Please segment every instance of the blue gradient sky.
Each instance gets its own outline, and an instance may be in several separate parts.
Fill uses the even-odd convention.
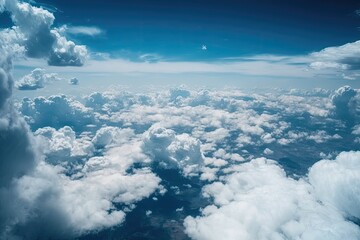
[[[67,33],[67,38],[77,43],[86,45],[90,51],[90,63],[84,68],[48,68],[45,62],[32,61],[15,63],[15,76],[20,77],[36,66],[55,72],[59,72],[67,77],[74,77],[95,81],[101,76],[101,80],[138,79],[151,82],[167,79],[184,79],[188,81],[209,79],[235,81],[245,79],[258,84],[255,80],[271,80],[269,87],[277,80],[282,87],[284,82],[291,84],[300,79],[308,83],[323,80],[327,83],[311,84],[306,86],[321,87],[329,83],[329,87],[334,88],[347,84],[357,87],[358,83],[344,80],[360,76],[358,69],[344,72],[338,68],[332,69],[323,68],[309,71],[308,67],[313,60],[311,53],[320,51],[324,48],[352,43],[360,39],[360,17],[357,11],[360,7],[359,0],[329,1],[294,0],[290,1],[271,0],[225,0],[221,1],[207,0],[156,0],[109,1],[77,0],[68,1],[58,0],[42,0],[38,2],[30,1],[34,5],[52,10],[56,18],[55,27],[66,25],[70,27],[85,26],[99,29],[101,34],[89,35]],[[12,26],[8,15],[2,14],[0,21],[3,26]],[[345,59],[339,59],[340,53],[333,59],[324,59],[327,65],[341,62]],[[141,63],[158,63],[162,64],[145,65]],[[207,50],[202,50],[202,45],[206,45]]]
[[[359,39],[360,32],[357,28],[360,24],[359,16],[355,12],[360,6],[360,2],[355,0],[333,1],[294,0],[290,1],[274,0],[259,0],[255,1],[245,0],[226,0],[222,1],[206,0],[174,0],[170,1],[164,0],[150,1],[144,0],[122,1],[94,1],[74,0],[70,1],[53,0],[41,2],[44,7],[48,4],[57,8],[56,17],[56,25],[64,24],[97,26],[105,31],[101,38],[85,37],[77,37],[77,40],[87,45],[95,51],[106,52],[116,56],[123,56],[131,58],[133,54],[150,53],[156,53],[169,59],[196,60],[211,60],[217,58],[261,54],[304,54],[330,46],[339,45]],[[202,44],[206,44],[208,48],[205,55],[201,48]]]

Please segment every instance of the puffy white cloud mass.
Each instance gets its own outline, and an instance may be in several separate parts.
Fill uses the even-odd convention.
[[[72,126],[81,126],[87,122],[92,123],[92,114],[79,102],[70,100],[63,96],[56,96],[48,98],[39,98],[34,101],[25,98],[22,110],[28,113],[26,120],[38,124],[34,128],[44,127],[36,131],[36,138],[31,132],[27,123],[18,113],[11,98],[14,82],[11,72],[13,58],[24,53],[30,57],[49,58],[49,64],[58,65],[82,65],[86,54],[86,48],[75,44],[67,40],[55,29],[51,29],[54,19],[53,14],[41,8],[35,8],[28,3],[6,0],[0,2],[0,11],[8,10],[15,25],[12,29],[4,29],[0,31],[0,179],[0,239],[41,239],[74,237],[90,232],[117,225],[124,221],[125,211],[129,211],[135,207],[134,203],[150,195],[159,187],[160,179],[146,167],[131,168],[135,162],[149,162],[148,157],[141,152],[140,144],[136,142],[128,142],[119,147],[122,154],[110,151],[98,153],[98,157],[90,157],[94,152],[91,133],[82,132],[78,135],[69,127],[64,127],[67,122]],[[44,80],[41,70],[36,70],[24,80],[21,86],[30,86],[41,85]],[[82,157],[82,162],[70,161],[76,157]],[[61,128],[57,130],[51,127]]]
[[[322,50],[318,52],[315,52],[310,55],[313,61],[309,66],[315,69],[324,69],[329,68],[335,69],[343,73],[343,78],[348,79],[356,79],[359,77],[360,63],[359,52],[360,54],[360,40],[355,42],[348,43],[341,46],[329,47]]]
[[[185,133],[180,135],[176,135],[174,131],[169,129],[164,128],[157,125],[153,125],[147,132],[145,132],[143,137],[144,139],[142,148],[145,153],[151,156],[154,161],[158,162],[161,167],[168,168],[180,168],[186,176],[197,174],[204,163],[203,164],[204,159],[202,153],[200,149],[200,141],[197,140]]]
[[[358,90],[344,87],[334,91],[318,89],[308,91],[295,89],[245,93],[237,89],[212,91],[208,90],[191,91],[181,87],[167,91],[143,94],[126,92],[96,92],[77,100],[64,95],[46,97],[26,98],[17,105],[36,135],[36,141],[44,153],[44,159],[35,165],[35,169],[19,177],[12,188],[37,189],[23,193],[35,192],[37,196],[26,202],[20,199],[31,197],[13,191],[20,206],[27,208],[21,213],[15,212],[16,222],[5,221],[11,235],[23,236],[27,234],[43,238],[56,236],[67,237],[87,236],[95,231],[117,226],[126,228],[125,215],[140,212],[145,216],[146,209],[153,212],[146,217],[151,224],[170,215],[158,215],[163,211],[174,212],[176,221],[181,226],[185,218],[186,234],[195,239],[227,238],[233,239],[317,239],[324,236],[330,239],[357,239],[359,235],[357,208],[357,192],[351,186],[357,186],[356,153],[349,153],[355,160],[351,163],[342,160],[340,152],[359,149],[356,131],[359,121],[356,115],[351,115],[352,123],[337,111],[347,105],[350,110],[357,107]],[[152,193],[159,204],[147,205],[145,209],[134,209],[134,205],[142,199],[146,202]],[[56,205],[57,224],[45,214],[53,205],[44,200],[50,198]],[[46,221],[48,230],[44,233],[35,230]],[[199,192],[201,188],[208,201],[200,201]],[[171,196],[173,209],[163,204]],[[186,202],[201,202],[195,207],[189,207]],[[335,160],[325,160],[318,162],[321,158],[338,156]],[[50,229],[65,222],[64,228]],[[76,199],[75,190],[84,193]],[[69,209],[80,209],[72,216]],[[195,208],[202,213],[196,218]],[[39,203],[47,207],[39,209]],[[48,175],[41,174],[47,171],[52,174]],[[268,161],[264,156],[274,159]],[[332,193],[341,193],[342,197]],[[82,223],[75,226],[75,221]],[[175,210],[183,207],[182,211]]]
[[[46,98],[42,97],[38,97],[32,100],[28,98],[25,98],[22,100],[21,111],[25,116],[28,120],[32,127],[35,129],[43,127],[50,126],[57,128],[62,127],[66,125],[73,127],[76,129],[83,129],[88,124],[94,123],[94,119],[93,112],[78,101],[68,98],[64,95],[56,95]]]
[[[20,90],[34,90],[39,88],[43,88],[47,83],[57,80],[61,80],[60,79],[55,73],[46,73],[44,69],[36,68],[29,74],[24,76],[16,82],[15,86]]]
[[[332,102],[335,107],[335,113],[341,118],[347,120],[351,120],[355,117],[356,117],[358,109],[357,108],[358,105],[357,102],[358,97],[356,97],[357,93],[357,91],[353,89],[349,86],[344,86],[335,91],[335,92],[332,96]]]
[[[238,166],[235,172],[222,178],[223,181],[213,183],[204,187],[203,192],[206,196],[214,198],[214,205],[210,205],[202,210],[202,215],[197,217],[186,217],[184,224],[188,235],[194,239],[311,239],[360,239],[360,228],[354,223],[346,219],[350,216],[359,218],[359,196],[358,187],[360,183],[359,172],[357,168],[360,162],[359,152],[355,153],[341,153],[335,161],[322,160],[310,169],[310,183],[305,179],[295,180],[286,176],[285,172],[273,161],[262,158],[255,159],[250,162]]]
[[[57,168],[47,164],[39,164],[34,172],[19,179],[14,184],[15,186],[13,190],[17,198],[16,206],[17,208],[17,218],[8,223],[7,227],[13,227],[11,234],[19,236],[23,238],[65,238],[77,236],[92,231],[97,231],[103,228],[114,226],[119,224],[124,221],[125,215],[125,208],[135,202],[147,197],[158,188],[160,179],[148,170],[144,169],[140,170],[133,174],[126,174],[125,171],[119,163],[119,159],[113,159],[111,157],[95,157],[89,159],[79,173],[79,178],[67,177],[61,168]],[[122,209],[113,204],[123,204]]]
[[[77,138],[75,133],[70,127],[66,126],[57,130],[50,127],[46,127],[36,130],[35,135],[38,136],[44,151],[47,155],[48,161],[55,163],[65,163],[72,160],[77,157],[85,157],[92,156],[94,149],[90,136],[84,134],[84,135]]]
[[[6,0],[3,5],[6,11],[10,12],[11,18],[15,25],[12,29],[5,30],[11,38],[11,44],[22,46],[26,55],[33,58],[47,58],[49,65],[62,66],[82,66],[87,58],[87,50],[85,46],[77,45],[73,42],[68,40],[60,33],[59,29],[52,28],[55,18],[53,14],[42,8],[32,6],[28,3],[14,0]]]
[[[64,127],[58,130],[50,127],[46,127],[36,130],[37,141],[39,146],[45,154],[45,159],[40,161],[24,175],[20,175],[11,182],[11,187],[7,189],[1,187],[0,196],[1,201],[7,208],[3,209],[1,216],[1,236],[6,239],[15,237],[35,239],[40,238],[72,238],[87,233],[118,225],[124,221],[126,213],[135,207],[134,203],[148,197],[158,189],[161,190],[160,179],[146,167],[132,169],[135,163],[147,163],[151,160],[142,152],[140,142],[134,140],[132,131],[106,127],[99,130],[93,138],[90,134],[83,133],[78,137],[70,127]],[[104,141],[104,133],[114,130],[119,133],[113,136],[120,138],[115,145],[116,138],[112,142]],[[99,143],[106,146],[113,146],[98,156],[91,157]],[[74,161],[81,157],[82,161]]]
[[[360,219],[360,191],[359,187],[360,181],[360,173],[359,169],[360,163],[360,152],[341,152],[334,161],[324,160],[320,161],[311,167],[309,174],[309,180],[315,190],[316,195],[324,204],[328,204],[335,207],[340,211],[344,213],[345,216]]]

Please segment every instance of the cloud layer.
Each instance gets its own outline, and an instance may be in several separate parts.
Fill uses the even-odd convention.
[[[44,9],[32,6],[28,3],[15,1],[6,0],[4,4],[5,9],[10,12],[11,18],[15,25],[12,29],[7,29],[11,34],[12,40],[12,44],[17,44],[23,47],[27,56],[33,58],[44,58],[48,59],[48,64],[56,66],[82,66],[87,58],[87,51],[86,46],[78,45],[62,36],[58,29],[52,28],[55,18],[53,14]]]
[[[187,234],[194,239],[217,239],[221,238],[232,239],[316,239],[320,238],[333,239],[358,239],[360,235],[360,228],[346,219],[350,216],[358,217],[357,213],[359,197],[354,186],[360,184],[359,172],[348,165],[360,163],[358,153],[343,153],[334,161],[323,160],[310,169],[310,184],[303,179],[295,180],[287,177],[285,173],[275,162],[263,158],[253,160],[238,167],[235,173],[223,178],[223,182],[216,182],[207,186],[203,190],[206,196],[214,198],[214,205],[210,205],[202,210],[202,215],[196,218],[187,217],[184,222]]]
[[[58,74],[50,73],[46,73],[44,69],[36,68],[29,74],[24,76],[14,84],[19,90],[33,90],[37,89],[42,88],[48,83],[52,82],[53,81],[60,80],[60,78],[56,75]]]

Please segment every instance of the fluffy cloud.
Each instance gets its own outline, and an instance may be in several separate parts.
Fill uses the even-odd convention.
[[[213,197],[215,205],[211,205],[202,210],[202,215],[198,217],[187,217],[184,222],[187,234],[194,239],[217,239],[221,238],[232,239],[314,239],[322,238],[331,239],[358,239],[360,235],[360,230],[357,225],[346,219],[349,214],[342,215],[341,211],[336,210],[325,202],[321,203],[317,197],[320,194],[325,193],[324,198],[336,196],[347,210],[352,210],[357,218],[359,195],[351,189],[359,184],[359,175],[352,176],[351,172],[356,171],[348,167],[338,169],[335,165],[341,161],[333,163],[328,161],[314,166],[310,171],[310,184],[303,180],[295,180],[287,177],[284,171],[273,161],[262,159],[253,160],[238,167],[236,172],[223,178],[223,182],[216,182],[203,188],[205,196]],[[341,163],[347,165],[348,160]],[[357,163],[359,158],[355,156]],[[330,166],[324,168],[324,164]],[[352,184],[346,184],[352,180]],[[349,161],[355,162],[355,159]],[[331,175],[331,178],[325,177]],[[330,174],[327,170],[331,170]]]
[[[355,79],[359,77],[360,63],[359,52],[360,54],[360,41],[355,41],[357,42],[348,43],[341,46],[331,47],[326,48],[318,52],[311,53],[311,57],[314,59],[310,66],[315,69],[322,69],[331,68],[336,69],[344,73],[343,77],[347,79]]]
[[[70,98],[68,98],[64,95],[57,96],[51,96],[47,98],[42,97],[38,97],[33,100],[26,98],[22,99],[21,111],[27,118],[33,129],[35,129],[47,126],[51,126],[57,128],[62,127],[66,125],[70,126],[78,130],[82,130],[88,124],[93,124],[95,120],[92,111],[79,102]]]
[[[142,147],[145,153],[151,156],[161,167],[170,168],[180,168],[183,172],[185,176],[193,175],[197,173],[200,169],[203,164],[203,157],[202,153],[200,149],[200,142],[187,134],[176,135],[173,130],[164,128],[157,125],[153,125],[146,133],[145,131],[143,138],[144,138]]]
[[[53,14],[44,9],[32,6],[28,3],[15,1],[5,0],[5,9],[10,12],[12,20],[16,26],[12,30],[16,32],[16,38],[13,39],[13,44],[23,45],[27,56],[35,58],[47,58],[49,65],[62,66],[82,66],[87,58],[87,50],[85,46],[77,45],[73,42],[66,39],[59,31],[59,29],[51,29],[55,19]]]
[[[103,127],[96,132],[96,134],[92,140],[93,144],[98,148],[110,147],[114,145],[117,145],[121,143],[125,143],[128,142],[131,138],[135,136],[134,131],[131,129],[123,129],[116,127]]]
[[[81,45],[77,45],[73,42],[68,40],[57,31],[52,29],[51,32],[56,39],[53,45],[52,51],[50,53],[48,57],[48,64],[56,66],[81,66],[85,63],[87,56],[87,51],[86,47]]]
[[[352,133],[356,126],[345,127],[341,118],[333,113],[336,101],[330,92],[319,89],[311,91],[279,90],[247,94],[235,89],[210,91],[189,91],[182,87],[168,91],[143,94],[124,92],[93,93],[79,100],[64,96],[39,97],[34,99],[24,99],[18,106],[36,133],[46,156],[41,169],[27,174],[37,186],[25,186],[25,181],[20,183],[40,196],[26,203],[19,200],[19,206],[27,206],[23,214],[17,214],[19,221],[9,228],[18,235],[27,233],[33,236],[62,236],[67,231],[72,237],[121,224],[128,209],[133,209],[135,203],[153,193],[161,180],[154,175],[157,171],[176,198],[190,202],[198,199],[189,199],[179,182],[169,182],[163,172],[171,172],[192,185],[191,191],[196,191],[209,182],[217,181],[205,187],[203,193],[215,200],[214,206],[205,207],[202,216],[186,219],[187,233],[193,238],[231,237],[237,234],[254,239],[269,236],[288,238],[310,239],[313,235],[333,237],[326,229],[340,231],[339,236],[358,237],[358,227],[345,219],[356,218],[343,212],[348,208],[338,205],[338,200],[329,198],[323,199],[318,196],[316,184],[333,184],[309,181],[302,175],[307,173],[307,169],[322,156],[334,156],[345,149],[358,148]],[[44,197],[49,195],[57,205],[58,225],[62,223],[84,222],[83,218],[76,215],[70,217],[68,207],[72,209],[79,208],[79,214],[91,215],[90,221],[82,226],[66,226],[41,235],[36,227],[30,232],[30,226],[38,226],[40,221],[46,221],[45,226],[52,230],[54,219],[46,217],[47,208],[36,210]],[[89,199],[80,198],[68,198],[77,203],[69,203],[67,199],[75,184],[79,191],[89,195]],[[181,216],[193,214],[185,204],[176,207],[184,206]],[[52,188],[35,192],[49,181]],[[279,163],[258,158],[267,154]],[[218,218],[227,225],[222,227],[226,233],[217,230],[220,226]],[[149,218],[158,217],[158,209],[151,209],[152,213]],[[47,169],[51,172],[51,177],[39,174]],[[22,219],[18,216],[27,216],[29,210],[34,217]],[[209,237],[204,232],[212,230],[213,234]],[[339,89],[334,95],[344,96]],[[113,181],[125,186],[112,186]],[[136,189],[122,181],[129,181]],[[99,173],[99,178],[93,178],[95,173]],[[357,96],[349,98],[351,103]],[[260,195],[264,192],[275,194]],[[327,220],[321,216],[331,216]],[[234,232],[233,227],[241,229]],[[296,176],[296,180],[287,176]],[[159,202],[164,200],[157,196]]]
[[[39,88],[43,88],[47,83],[57,80],[59,80],[59,78],[56,73],[55,75],[54,73],[47,74],[44,69],[36,68],[30,74],[26,75],[16,82],[15,86],[20,90],[34,90]]]
[[[358,70],[360,69],[360,61],[359,56],[360,50],[360,41],[355,41],[357,42],[348,43],[344,45],[335,47],[329,47],[324,49],[319,52],[312,53],[312,56],[320,61],[312,63],[312,66],[321,68],[322,67],[337,67],[341,69]]]
[[[353,89],[349,86],[344,86],[335,91],[334,95],[332,97],[332,102],[335,107],[335,113],[341,118],[347,120],[351,120],[353,116],[355,109],[356,103],[354,98],[357,94],[357,91]]]
[[[327,160],[318,161],[310,170],[309,175],[309,181],[315,189],[316,195],[323,203],[332,205],[345,214],[345,216],[360,219],[360,190],[358,187],[360,183],[360,173],[359,169],[360,163],[360,152],[343,152],[337,156],[335,160],[331,161]]]
[[[25,176],[16,181],[14,190],[19,200],[20,206],[18,206],[22,212],[21,216],[15,222],[11,222],[8,227],[16,224],[7,237],[13,235],[25,238],[65,238],[74,237],[92,231],[98,231],[104,228],[111,227],[119,224],[124,221],[126,208],[128,206],[132,207],[132,204],[148,196],[158,188],[160,179],[147,170],[139,170],[132,174],[124,174],[125,170],[117,163],[106,157],[95,157],[88,160],[86,164],[81,171],[82,177],[74,179],[65,175],[59,168],[55,168],[50,165],[44,164],[38,165],[35,171],[30,175]],[[122,205],[123,210],[117,207],[113,204]]]
[[[48,127],[38,129],[35,133],[40,139],[43,150],[47,157],[47,161],[57,164],[60,163],[66,163],[76,158],[83,157],[87,157],[92,155],[94,148],[90,137],[86,135],[77,138],[75,133],[70,127],[66,126],[58,130]]]
[[[23,118],[18,115],[11,98],[14,83],[11,73],[13,58],[24,53],[30,57],[46,57],[54,55],[65,58],[60,65],[82,65],[87,48],[75,46],[50,28],[54,20],[54,15],[41,8],[33,7],[27,3],[6,0],[0,2],[0,11],[8,10],[15,25],[12,29],[4,29],[0,31],[0,151],[1,155],[0,166],[0,238],[5,239],[32,238],[45,238],[76,235],[88,231],[120,223],[123,219],[125,214],[120,210],[114,210],[113,203],[122,203],[127,204],[141,199],[155,190],[159,181],[157,177],[145,170],[139,170],[138,174],[124,175],[125,170],[113,172],[103,168],[96,172],[84,171],[86,177],[79,180],[72,179],[64,168],[47,164],[40,154],[41,150]],[[68,149],[66,145],[68,141],[74,141],[74,133],[68,127],[58,130],[52,129],[42,130],[43,135],[52,135],[49,144],[49,149],[53,152],[59,151],[63,153]],[[100,182],[105,182],[123,181],[131,185],[122,184],[111,188],[104,188],[96,184]],[[23,84],[27,84],[32,81],[30,78],[42,72],[37,70]],[[42,79],[33,81],[41,85]],[[142,184],[138,178],[147,182]],[[61,144],[60,138],[66,142]],[[103,175],[110,178],[102,179]],[[71,152],[76,151],[73,146]]]

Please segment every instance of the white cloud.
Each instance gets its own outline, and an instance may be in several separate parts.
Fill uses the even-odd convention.
[[[47,126],[58,128],[68,125],[78,130],[82,130],[87,124],[91,124],[95,123],[93,112],[78,101],[68,98],[64,95],[56,96],[57,95],[46,98],[42,97],[38,97],[32,100],[28,98],[24,98],[20,109],[23,115],[27,117],[33,128],[35,129]]]
[[[55,19],[53,14],[44,9],[32,6],[28,3],[24,2],[12,1],[7,0],[5,3],[5,8],[10,12],[12,20],[16,26],[12,29],[16,32],[16,36],[13,40],[13,44],[23,45],[26,55],[33,58],[48,58],[48,64],[58,66],[82,66],[87,57],[87,50],[85,46],[76,45],[74,42],[68,40],[63,36],[61,34],[58,29],[51,29]]]
[[[334,161],[324,160],[318,162],[310,169],[309,178],[310,183],[314,186],[317,197],[326,204],[329,204],[335,207],[340,211],[343,212],[346,217],[350,216],[355,218],[360,219],[360,191],[359,187],[360,181],[360,173],[359,169],[360,165],[360,152],[341,152]]]
[[[15,83],[15,86],[20,90],[34,90],[36,89],[45,87],[46,84],[61,79],[54,73],[46,73],[44,69],[36,68],[29,74],[24,76]]]
[[[81,45],[77,45],[73,42],[68,40],[64,37],[60,35],[60,33],[55,30],[51,30],[51,33],[55,36],[55,40],[52,51],[48,57],[48,64],[55,66],[83,66],[87,58],[87,50],[85,46]]]
[[[38,185],[25,188],[37,195],[32,198],[28,191],[24,197],[33,199],[57,198],[59,223],[76,221],[83,222],[85,218],[76,215],[69,217],[68,208],[79,208],[78,214],[91,214],[90,221],[80,227],[68,226],[53,233],[59,236],[66,231],[76,236],[89,231],[94,231],[119,224],[123,221],[126,212],[134,208],[137,201],[147,197],[161,186],[153,187],[161,181],[151,171],[158,170],[157,166],[178,170],[190,180],[200,180],[199,184],[208,184],[204,181],[217,181],[203,191],[215,199],[215,207],[207,207],[203,216],[189,220],[188,233],[195,238],[201,238],[206,231],[214,231],[213,237],[247,234],[251,240],[264,236],[299,236],[306,239],[315,232],[322,237],[329,228],[358,236],[358,227],[344,220],[344,216],[335,207],[323,206],[314,192],[314,187],[302,178],[296,181],[286,176],[293,174],[292,164],[299,164],[299,171],[308,168],[309,162],[318,160],[320,152],[335,153],[346,143],[348,148],[355,146],[353,141],[345,142],[350,138],[339,139],[347,130],[336,116],[331,114],[334,108],[329,93],[320,90],[308,91],[294,91],[277,90],[272,93],[262,93],[246,94],[236,89],[192,91],[181,88],[144,94],[123,92],[94,93],[78,101],[65,96],[38,97],[33,100],[27,98],[19,106],[34,130],[51,124],[53,129],[46,128],[39,130],[50,146],[44,148],[47,152],[47,166],[55,172],[51,181],[39,174],[26,174]],[[24,206],[38,214],[39,218],[28,218],[14,228],[35,226],[42,219],[46,219],[49,232],[55,224],[41,212],[34,211],[40,202],[29,200]],[[277,159],[288,157],[282,163],[286,172],[273,162],[262,159],[244,163],[267,153]],[[91,195],[89,199],[69,197],[75,203],[69,203],[67,194],[74,195],[74,184],[80,192]],[[185,192],[180,185],[171,192],[182,198]],[[216,229],[223,226],[213,219],[218,218],[227,225],[223,227],[224,233]],[[58,154],[57,161],[50,161],[49,156]],[[54,236],[47,232],[39,237]],[[114,181],[123,186],[112,186]],[[334,141],[329,144],[319,144],[326,141]],[[96,146],[94,152],[90,149],[92,145]],[[31,233],[28,227],[23,233]],[[150,184],[142,182],[141,176]],[[67,124],[73,128],[62,128]],[[279,146],[280,142],[289,146]],[[327,220],[321,216],[331,216]],[[265,192],[274,194],[260,195]],[[170,182],[170,186],[179,184]],[[240,231],[232,229],[240,227]]]
[[[158,162],[161,167],[168,168],[180,168],[185,176],[196,175],[199,171],[203,164],[203,157],[202,153],[200,149],[200,142],[187,134],[176,135],[174,131],[172,130],[161,127],[158,125],[153,125],[149,130],[144,133],[143,138],[143,143],[142,147],[144,152],[150,156],[154,161]]]
[[[17,236],[32,238],[43,238],[60,237],[65,238],[78,236],[89,231],[97,231],[102,229],[120,224],[124,221],[125,215],[125,210],[115,208],[114,204],[122,204],[129,205],[148,196],[157,189],[160,179],[153,174],[146,170],[140,170],[133,174],[124,175],[123,170],[116,163],[105,157],[98,161],[98,158],[88,160],[87,164],[84,168],[83,177],[78,179],[72,179],[64,175],[55,168],[49,165],[40,164],[32,175],[25,176],[19,179],[16,183],[16,190],[25,211],[29,211],[26,215],[23,225],[19,223],[19,227],[14,232]],[[88,165],[94,165],[91,167],[85,167]],[[47,214],[50,212],[54,214]]]
[[[356,104],[357,104],[354,97],[357,95],[357,91],[353,89],[349,86],[343,86],[336,90],[334,94],[333,94],[331,98],[332,102],[335,107],[335,114],[339,117],[346,120],[351,120],[356,110]]]
[[[103,33],[103,30],[95,26],[62,26],[64,27],[66,32],[71,34],[80,35],[78,34],[83,35],[94,36],[99,35]]]
[[[302,179],[296,180],[287,177],[284,171],[274,162],[261,158],[241,165],[237,168],[237,172],[223,178],[224,182],[216,182],[205,187],[204,194],[214,199],[214,205],[210,205],[202,210],[202,215],[197,217],[187,217],[184,223],[187,234],[194,239],[305,239],[316,239],[320,238],[333,239],[358,239],[360,235],[360,230],[357,225],[346,220],[346,215],[326,204],[320,203],[314,192],[319,187],[326,192],[325,199],[330,193],[336,196],[342,195],[349,202],[348,207],[357,209],[356,201],[352,201],[354,197],[359,200],[357,193],[341,195],[340,187],[344,187],[344,193],[351,193],[353,186],[357,186],[358,177],[347,177],[346,173],[354,171],[346,167],[344,174],[341,169],[331,168],[337,178],[320,178],[319,184],[311,185]],[[315,166],[311,171],[310,176],[318,176],[326,172],[326,168],[323,169],[321,165]],[[345,179],[354,180],[353,184],[346,184]],[[332,182],[320,182],[327,179]],[[338,188],[329,188],[327,184]]]
[[[62,163],[66,163],[76,157],[88,157],[93,155],[94,149],[92,142],[90,137],[85,135],[79,138],[77,138],[75,133],[70,127],[66,126],[57,130],[50,127],[40,128],[34,133],[40,138],[42,149],[47,155],[47,161],[55,164]]]
[[[117,127],[103,127],[98,130],[92,141],[95,146],[99,148],[110,147],[114,145],[116,145],[120,143],[124,143],[129,142],[130,139],[135,136],[134,131],[131,129],[121,129]]]
[[[360,52],[360,41],[348,43],[341,46],[329,47],[317,52],[312,53],[311,56],[313,58],[313,62],[309,65],[315,69],[323,69],[330,68],[338,70],[345,73],[344,78],[350,78],[347,75],[357,76],[360,69],[360,60],[359,56]]]

